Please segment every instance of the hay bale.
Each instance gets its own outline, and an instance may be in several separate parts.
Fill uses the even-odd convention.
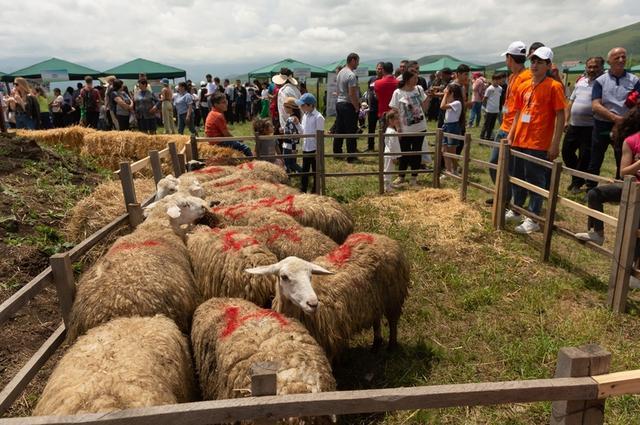
[[[20,136],[36,140],[39,144],[49,145],[47,146],[61,145],[77,153],[80,153],[85,142],[84,140],[86,136],[97,131],[95,130],[80,126],[73,126],[69,127],[45,130],[17,130],[17,134]]]
[[[243,153],[237,150],[225,147],[199,143],[198,146],[198,154],[200,159],[204,160],[207,165],[236,165],[240,162],[244,162],[248,159]]]
[[[277,261],[276,256],[249,234],[241,233],[232,229],[208,228],[204,226],[199,227],[187,237],[187,249],[191,260],[196,286],[201,296],[205,299],[216,297],[236,297],[246,299],[260,306],[268,306],[275,292],[275,278],[271,276],[252,276],[245,273],[244,269],[269,264]]]
[[[194,315],[191,337],[195,362],[201,389],[204,399],[220,399],[237,398],[250,395],[251,380],[250,369],[253,364],[268,361],[278,363],[277,380],[277,394],[315,393],[335,390],[335,383],[328,360],[317,343],[298,321],[284,317],[273,311],[261,309],[251,303],[241,299],[227,298],[214,298],[199,306]]]
[[[117,319],[93,329],[71,346],[58,363],[47,383],[33,414],[37,416],[46,415],[68,415],[105,412],[133,408],[189,402],[196,399],[195,381],[187,339],[170,319],[158,314],[154,317]]]
[[[67,239],[76,243],[83,240],[119,216],[126,212],[120,180],[112,180],[99,184],[91,194],[81,200],[73,207],[65,220],[63,231]],[[155,184],[152,178],[139,178],[134,180],[137,198],[142,201],[155,193]]]

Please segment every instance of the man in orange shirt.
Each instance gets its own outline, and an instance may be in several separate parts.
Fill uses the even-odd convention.
[[[224,115],[228,108],[228,102],[226,94],[217,92],[211,96],[212,109],[207,116],[205,123],[205,133],[207,137],[233,137],[228,129],[226,120]],[[212,145],[217,145],[234,149],[244,153],[245,156],[253,156],[251,149],[248,146],[237,141],[224,141],[222,142],[208,142]]]
[[[553,53],[549,47],[539,47],[530,58],[532,78],[529,83],[522,85],[514,103],[515,117],[508,136],[508,140],[512,150],[521,152],[542,159],[552,161],[558,157],[565,118],[564,114],[565,102],[564,90],[563,85],[547,75],[552,63]],[[510,175],[545,189],[547,172],[545,168],[525,159],[514,157],[511,166]],[[542,197],[517,185],[512,185],[513,204],[523,207],[528,193],[529,197],[528,210],[537,215],[541,215]],[[531,233],[539,230],[539,225],[527,217],[515,230],[519,233]]]

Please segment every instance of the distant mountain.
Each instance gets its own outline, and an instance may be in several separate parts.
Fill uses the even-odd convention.
[[[621,46],[627,48],[628,62],[630,66],[640,63],[640,22],[607,32],[552,48],[554,52],[554,63],[559,64],[565,61],[570,61],[577,60],[583,62],[589,57],[594,56],[600,56],[605,57],[610,49],[617,46]],[[504,65],[504,60],[493,64],[487,65],[487,69],[494,69]]]

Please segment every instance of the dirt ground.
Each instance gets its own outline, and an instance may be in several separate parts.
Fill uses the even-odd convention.
[[[7,299],[47,267],[50,255],[70,248],[59,231],[70,208],[103,179],[99,172],[67,152],[40,147],[35,141],[16,137],[0,135],[0,303]],[[61,321],[55,289],[49,286],[0,327],[0,388],[4,387],[59,325]],[[51,360],[5,416],[27,415],[33,406],[50,370]]]

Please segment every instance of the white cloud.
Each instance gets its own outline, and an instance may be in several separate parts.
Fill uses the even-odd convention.
[[[0,26],[0,71],[8,72],[42,59],[55,56],[98,68],[106,68],[140,57],[190,69],[207,66],[213,74],[238,73],[288,57],[319,65],[331,62],[355,50],[364,59],[396,58],[401,57],[417,58],[424,55],[446,53],[472,61],[494,62],[501,59],[499,55],[512,40],[520,39],[528,43],[537,40],[554,46],[640,21],[640,3],[636,0],[540,0],[530,3],[515,0],[435,1],[406,0],[402,2],[373,2],[369,0],[308,0],[288,1],[266,0],[222,1],[190,0],[114,0],[99,6],[90,0],[26,0],[19,2],[5,2],[2,7],[3,22],[10,23]]]

